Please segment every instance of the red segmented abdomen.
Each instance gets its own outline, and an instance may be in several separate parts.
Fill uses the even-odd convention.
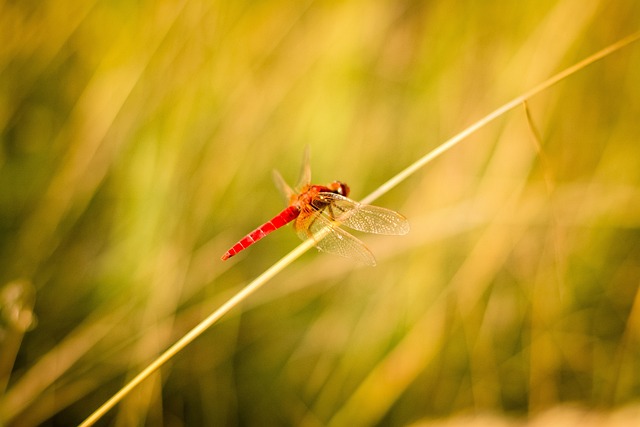
[[[269,221],[265,223],[247,235],[237,243],[223,255],[221,259],[225,260],[235,255],[266,236],[270,233],[292,221],[297,218],[300,212],[297,206],[293,205],[285,209]]]

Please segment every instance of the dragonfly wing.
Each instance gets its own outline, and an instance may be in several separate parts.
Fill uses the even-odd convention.
[[[364,243],[344,230],[338,227],[333,225],[329,219],[320,214],[320,212],[315,212],[314,214],[301,218],[297,221],[295,227],[300,238],[304,240],[308,238],[314,238],[314,235],[322,230],[327,230],[326,235],[315,243],[316,247],[322,251],[352,259],[360,263],[372,266],[376,265],[375,258],[371,252]]]
[[[303,159],[301,169],[299,176],[299,180],[296,188],[299,190],[303,188],[306,185],[310,184],[311,180],[310,157],[310,149],[309,145],[306,145],[303,154]]]
[[[276,186],[285,199],[285,203],[289,203],[293,194],[296,192],[288,185],[282,176],[277,170],[273,170],[273,179]]]
[[[302,189],[305,185],[309,184],[311,179],[310,160],[310,149],[308,145],[305,148],[303,155],[303,160],[298,182],[296,188],[298,190]],[[273,172],[273,178],[276,186],[285,198],[285,202],[289,203],[292,198],[292,196],[298,193],[288,185],[280,173],[276,169]]]
[[[395,235],[402,235],[408,233],[410,227],[406,218],[393,210],[375,206],[361,204],[341,195],[327,192],[325,193],[320,193],[320,198],[330,204],[325,210],[330,217],[345,226],[356,230],[374,234]]]

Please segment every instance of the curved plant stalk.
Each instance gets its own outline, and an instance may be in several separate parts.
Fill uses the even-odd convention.
[[[556,74],[538,85],[495,110],[440,145],[387,181],[363,199],[360,202],[368,205],[408,178],[437,157],[452,148],[464,139],[502,115],[519,106],[531,98],[578,71],[640,39],[640,31],[628,36]]]
[[[80,424],[80,427],[86,427],[91,426],[143,381],[214,324],[226,313],[258,289],[286,267],[314,246],[314,239],[308,239],[282,258],[241,290],[181,338],[130,381],[99,408]],[[316,238],[325,237],[320,235]]]
[[[320,232],[315,235],[313,239],[306,240],[251,282],[214,312],[191,330],[156,359],[80,424],[80,427],[90,427],[125,397],[137,386],[220,319],[225,314],[254,292],[299,257],[314,246],[314,241],[324,237],[324,233]],[[533,88],[498,108],[434,149],[384,183],[361,201],[365,204],[369,204],[389,191],[425,166],[430,162],[459,143],[473,133],[507,112],[521,105],[529,99],[568,77],[599,60],[604,58],[640,39],[640,31],[628,36],[556,74]]]

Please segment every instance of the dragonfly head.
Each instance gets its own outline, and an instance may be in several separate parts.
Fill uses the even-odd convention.
[[[347,197],[350,191],[350,189],[348,185],[339,181],[335,181],[330,184],[331,189],[334,193]]]

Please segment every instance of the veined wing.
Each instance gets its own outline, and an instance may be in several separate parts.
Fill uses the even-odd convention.
[[[308,238],[313,238],[316,233],[326,230],[324,238],[318,239],[315,244],[318,249],[329,253],[352,259],[360,263],[372,266],[376,265],[375,258],[371,252],[364,243],[344,230],[333,224],[331,220],[326,217],[319,211],[313,211],[305,215],[299,216],[295,223],[295,228],[300,238],[304,240]]]
[[[296,190],[299,191],[306,185],[310,184],[311,182],[310,154],[310,149],[309,145],[306,145],[304,150],[301,168],[298,181],[296,185]]]
[[[410,227],[406,218],[393,210],[370,205],[361,204],[343,196],[334,193],[324,192],[319,194],[319,199],[329,204],[324,210],[329,217],[334,220],[349,228],[369,233],[389,235],[402,235],[408,233]]]
[[[279,172],[277,170],[273,170],[273,178],[277,188],[284,195],[286,203],[289,203],[292,197],[306,185],[310,183],[311,178],[310,161],[310,149],[308,145],[305,148],[303,155],[303,160],[299,176],[299,179],[297,184],[295,190],[290,187]]]
[[[282,176],[278,171],[274,169],[273,172],[273,176],[274,182],[279,191],[284,198],[285,203],[289,203],[293,195],[297,193],[288,185]]]

